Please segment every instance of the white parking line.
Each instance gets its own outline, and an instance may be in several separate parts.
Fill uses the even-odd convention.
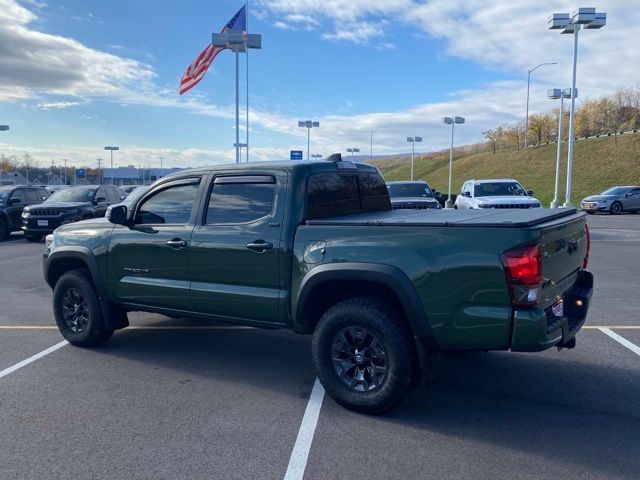
[[[639,347],[611,330],[607,328],[600,328],[600,331],[607,335],[636,354],[640,356],[640,347]]]
[[[285,475],[283,480],[302,480],[304,475],[310,449],[313,439],[324,396],[325,391],[317,378],[316,378],[298,433]]]
[[[42,351],[12,366],[0,371],[0,379],[23,367],[51,353],[68,344],[69,343],[65,340]]]

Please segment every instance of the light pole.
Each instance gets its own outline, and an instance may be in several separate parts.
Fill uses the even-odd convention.
[[[64,184],[66,187],[67,183],[67,159],[65,159],[63,160],[64,164]]]
[[[323,158],[323,155],[321,154],[312,154],[311,157],[313,159],[318,160]]]
[[[370,161],[373,161],[373,134],[377,131],[381,129],[388,128],[383,126],[384,127],[379,127],[375,129],[370,131]]]
[[[358,148],[347,148],[347,152],[350,153],[353,161],[354,153],[359,153],[360,151],[360,149]]]
[[[451,196],[452,184],[452,178],[453,156],[454,134],[454,130],[455,124],[465,124],[465,117],[453,116],[455,117],[443,117],[441,121],[445,124],[451,124],[451,133],[450,156],[449,168],[448,191],[448,198],[445,203],[445,208],[453,208],[453,204]]]
[[[589,29],[600,29],[606,25],[606,13],[600,12],[596,12],[595,8],[590,7],[588,8],[580,8],[574,12],[573,17],[568,13],[557,13],[552,15],[549,19],[549,29],[554,30],[562,30],[560,34],[573,34],[574,38],[571,93],[576,92],[577,55],[578,51],[578,40],[579,32],[582,28]],[[568,137],[567,181],[565,202],[563,206],[567,207],[571,206],[571,195],[573,164],[574,135],[575,121],[575,98],[577,95],[572,94],[571,99],[570,119]]]
[[[311,159],[310,158],[310,132],[312,128],[316,128],[320,127],[320,123],[317,121],[308,120],[304,121],[298,121],[298,127],[305,128],[307,128],[308,132],[307,139],[307,160]]]
[[[113,173],[114,175],[113,168],[113,152],[119,150],[119,147],[115,146],[105,146],[103,150],[110,151],[111,165],[111,182],[112,186],[114,182]]]
[[[423,141],[422,137],[417,136],[415,137],[407,137],[407,142],[413,143],[412,144],[411,166],[410,171],[410,180],[413,181],[414,177],[414,167],[415,147],[415,143],[418,142],[419,143]]]
[[[528,134],[529,112],[529,104],[530,86],[530,82],[531,74],[537,69],[542,66],[549,65],[556,65],[558,62],[548,62],[546,63],[542,63],[538,65],[532,69],[528,70],[527,91],[526,111],[525,128],[525,136],[524,147],[526,148],[528,145]]]
[[[240,154],[240,158],[242,158],[242,148],[247,148],[247,143],[236,143],[238,144],[234,144],[234,147],[239,150]]]
[[[559,208],[559,203],[558,199],[559,195],[559,181],[560,173],[561,153],[562,131],[562,127],[564,111],[564,98],[571,98],[571,89],[567,88],[568,89],[549,89],[547,95],[549,99],[560,99],[560,107],[558,124],[557,147],[557,151],[556,166],[554,198],[549,208]],[[576,95],[577,97],[577,90]]]

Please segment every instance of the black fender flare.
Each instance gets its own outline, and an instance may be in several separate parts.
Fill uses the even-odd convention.
[[[301,313],[309,299],[309,295],[318,284],[333,280],[376,283],[382,284],[393,292],[405,311],[414,335],[417,340],[429,349],[437,349],[437,345],[428,319],[414,285],[404,272],[395,266],[384,264],[347,262],[319,265],[308,272],[301,281],[298,295],[292,306],[292,316],[295,330],[305,330],[304,319]]]
[[[52,275],[52,267],[66,260],[73,259],[79,260],[86,265],[94,285],[98,293],[100,303],[106,327],[110,329],[118,329],[128,327],[128,322],[125,315],[118,315],[113,313],[114,307],[109,303],[106,286],[101,275],[96,258],[92,251],[88,247],[80,246],[60,246],[44,258],[43,265],[44,276],[48,285],[53,289],[55,285]]]

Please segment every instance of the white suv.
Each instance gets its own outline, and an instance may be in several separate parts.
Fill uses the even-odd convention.
[[[461,194],[456,199],[455,204],[455,208],[462,209],[484,209],[489,208],[512,209],[520,209],[537,208],[541,207],[540,201],[532,197],[533,191],[526,191],[519,182],[513,179],[487,179],[485,180],[470,180],[465,182],[461,190]]]

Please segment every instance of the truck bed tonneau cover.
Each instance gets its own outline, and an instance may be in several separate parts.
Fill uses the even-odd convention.
[[[550,210],[545,208],[522,209],[450,210],[393,210],[378,212],[362,213],[307,221],[306,225],[370,226],[423,226],[440,227],[444,226],[453,227],[513,227],[528,228],[562,218],[574,215],[578,211],[575,207]]]

